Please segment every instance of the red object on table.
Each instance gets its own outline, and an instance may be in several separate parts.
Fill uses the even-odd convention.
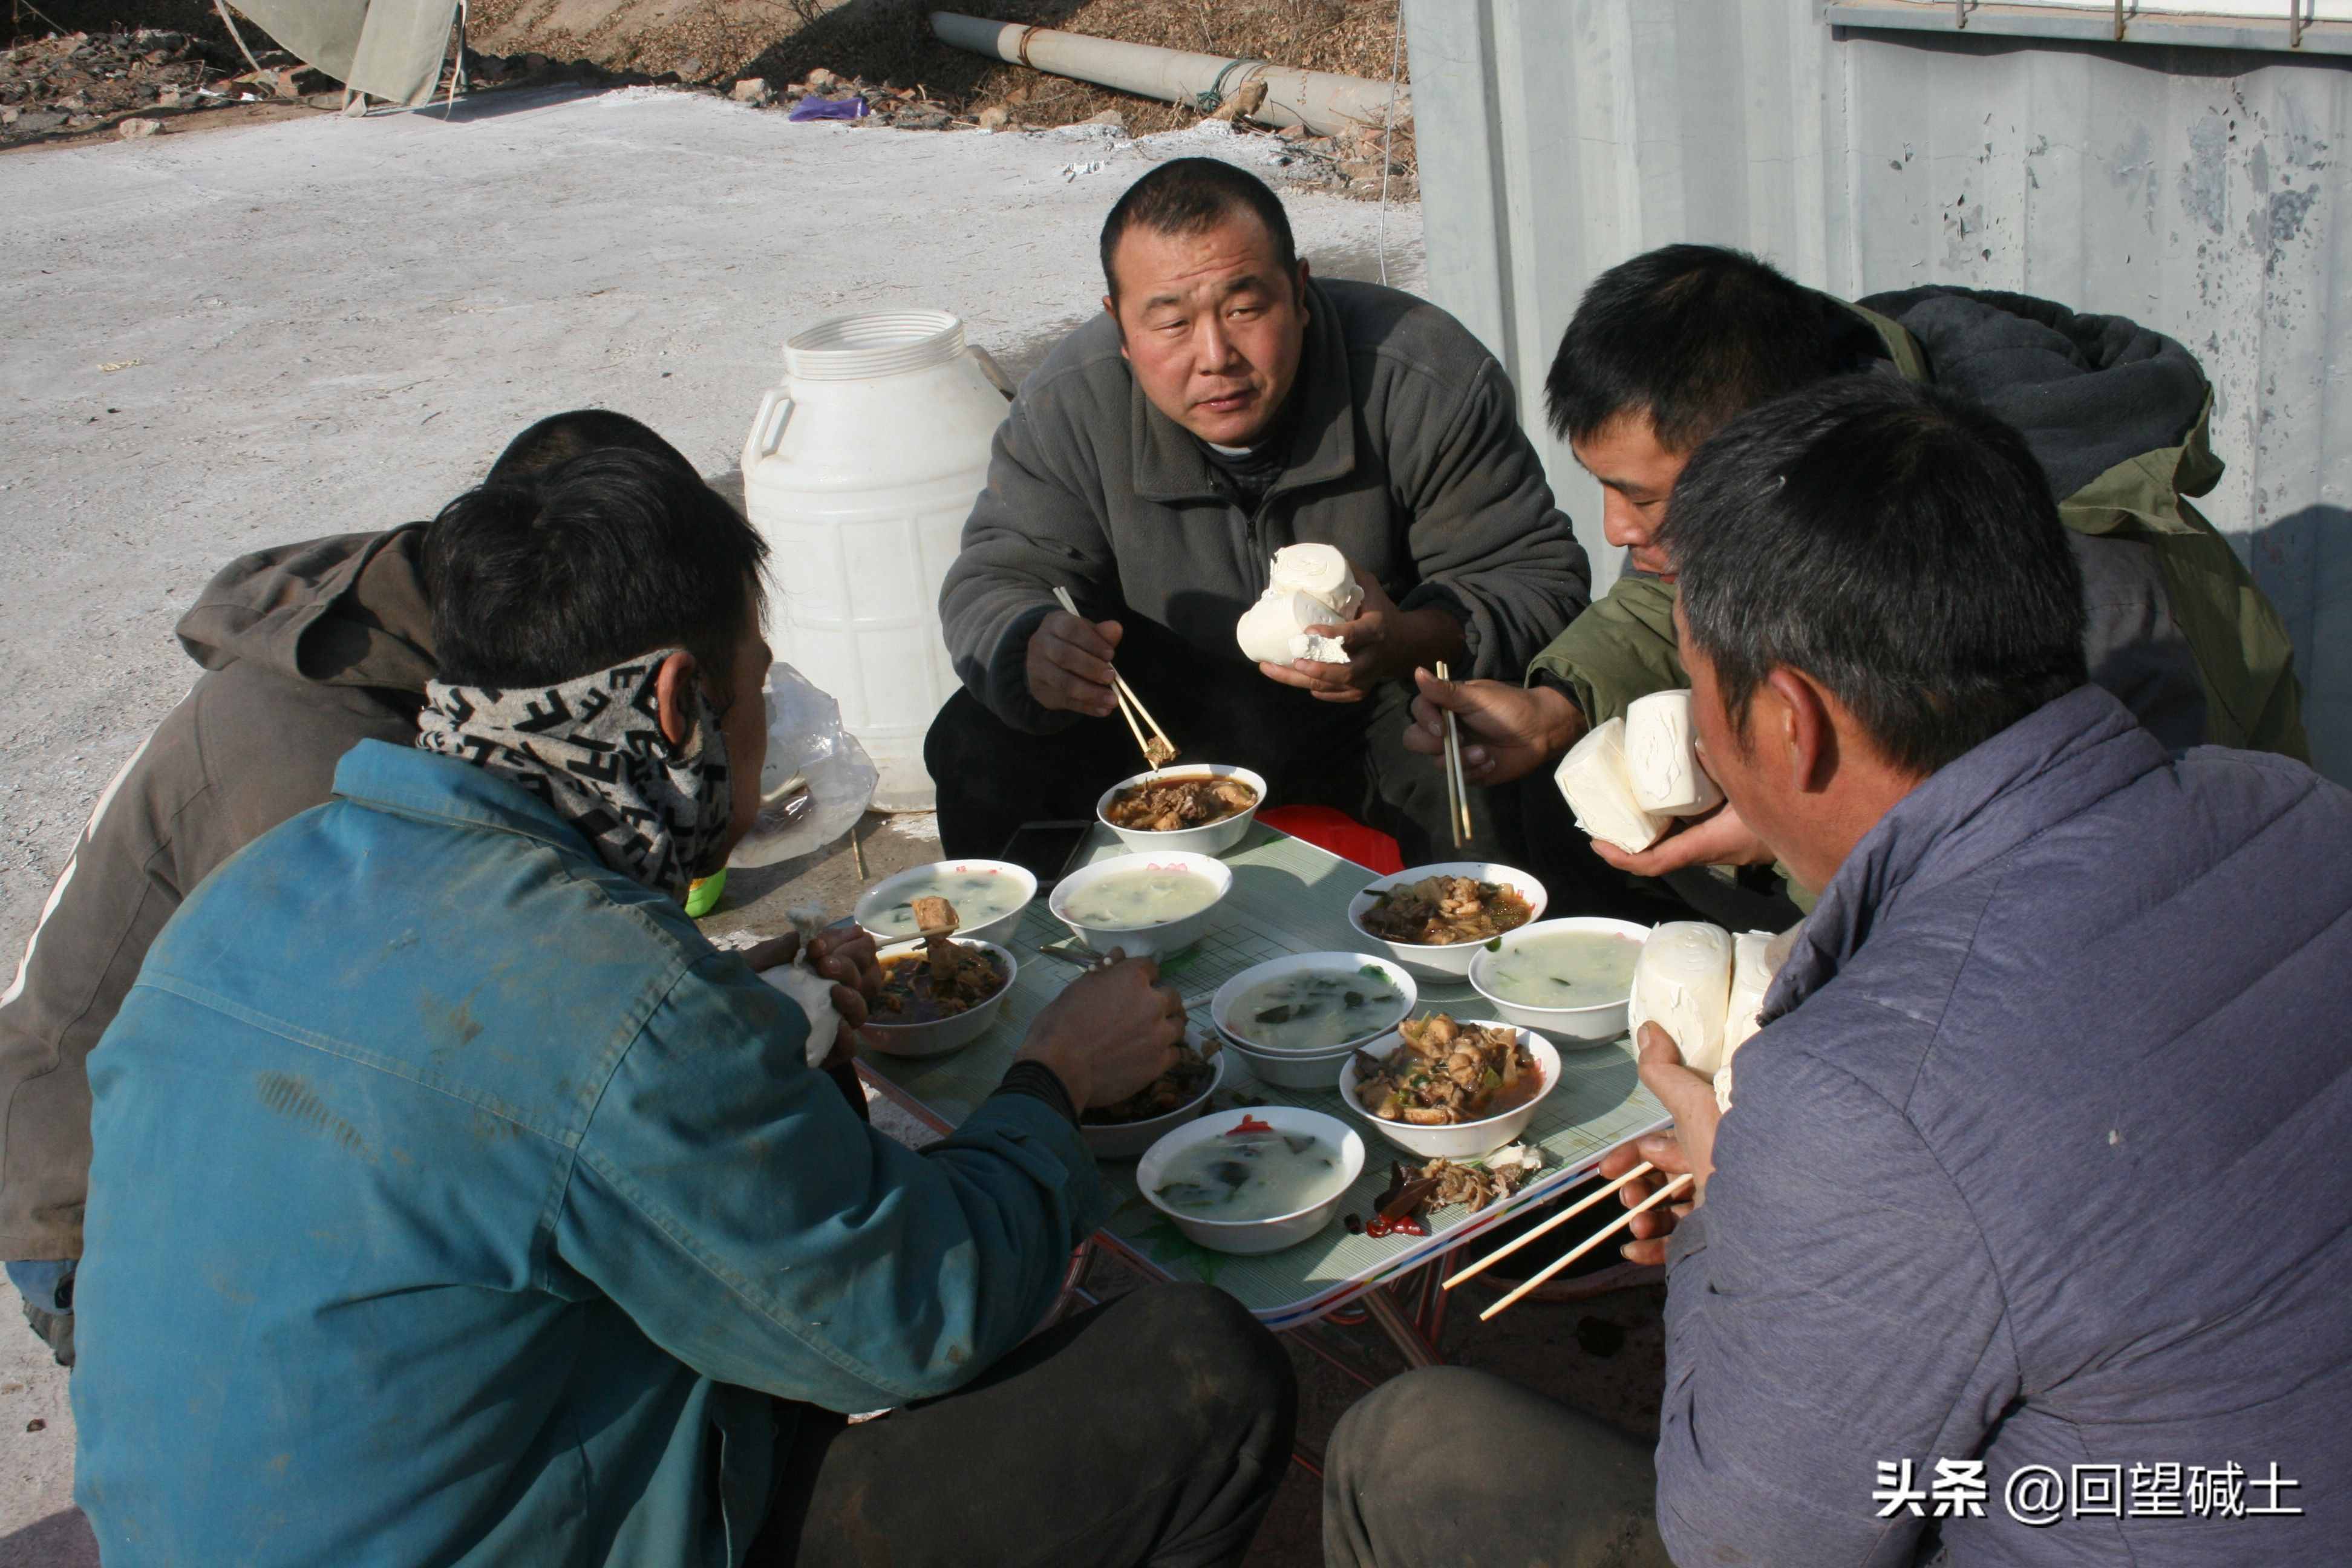
[[[1257,820],[1382,876],[1404,869],[1399,845],[1392,837],[1365,826],[1335,808],[1318,805],[1286,805],[1259,810]]]

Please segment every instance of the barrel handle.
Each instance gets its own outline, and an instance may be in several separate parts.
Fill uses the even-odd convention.
[[[746,444],[742,466],[747,471],[761,458],[772,455],[776,451],[793,406],[793,401],[781,388],[773,388],[764,394]]]

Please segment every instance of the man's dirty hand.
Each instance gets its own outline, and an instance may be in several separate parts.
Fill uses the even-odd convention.
[[[1055,1071],[1079,1110],[1117,1102],[1137,1092],[1171,1068],[1188,1020],[1185,1006],[1175,987],[1160,983],[1158,964],[1149,958],[1127,959],[1115,948],[1108,962],[1073,981],[1034,1018],[1018,1058],[1040,1062]]]
[[[1454,713],[1461,740],[1464,779],[1467,784],[1486,786],[1507,784],[1533,773],[1557,758],[1583,732],[1583,714],[1564,694],[1547,687],[1526,688],[1492,680],[1441,681],[1425,668],[1413,672],[1418,689],[1404,739],[1406,749],[1433,757],[1444,755],[1446,713]]]
[[[1592,839],[1593,851],[1605,862],[1633,876],[1660,877],[1692,867],[1710,865],[1736,866],[1772,864],[1776,854],[1746,824],[1727,802],[1706,815],[1687,818],[1646,850],[1635,854],[1602,839]]]
[[[1108,718],[1116,710],[1111,661],[1124,631],[1118,621],[1090,622],[1078,616],[1058,610],[1047,615],[1032,635],[1026,651],[1026,678],[1032,698],[1049,710]]]
[[[1618,1199],[1627,1209],[1638,1206],[1676,1176],[1691,1177],[1680,1196],[1632,1217],[1627,1228],[1632,1238],[1619,1248],[1628,1261],[1653,1266],[1664,1263],[1668,1239],[1679,1221],[1703,1202],[1706,1183],[1712,1171],[1712,1147],[1720,1116],[1710,1081],[1685,1065],[1672,1037],[1660,1025],[1646,1023],[1640,1033],[1639,1073],[1643,1083],[1676,1120],[1674,1131],[1646,1135],[1609,1152],[1599,1163],[1600,1174],[1614,1181],[1645,1162],[1655,1168],[1621,1189]]]

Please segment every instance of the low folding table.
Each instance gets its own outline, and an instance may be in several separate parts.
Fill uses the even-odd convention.
[[[1532,1204],[1583,1179],[1607,1151],[1669,1121],[1662,1107],[1640,1083],[1630,1047],[1623,1041],[1561,1054],[1562,1079],[1522,1137],[1545,1151],[1546,1168],[1526,1186],[1474,1215],[1460,1205],[1429,1211],[1426,1237],[1352,1235],[1339,1216],[1320,1234],[1282,1251],[1250,1258],[1218,1253],[1193,1245],[1137,1190],[1133,1160],[1101,1163],[1114,1212],[1092,1242],[1155,1278],[1207,1282],[1234,1295],[1276,1331],[1303,1330],[1337,1310],[1358,1307],[1388,1335],[1409,1365],[1435,1364],[1445,1297],[1436,1285],[1448,1254]],[[1209,998],[1227,979],[1261,962],[1296,952],[1375,951],[1347,920],[1350,900],[1373,877],[1361,867],[1260,824],[1224,858],[1234,878],[1207,934],[1192,948],[1162,962],[1162,975],[1183,994],[1197,1030],[1209,1030]],[[1010,942],[1020,973],[989,1031],[970,1046],[943,1057],[911,1060],[866,1053],[859,1060],[867,1081],[924,1123],[948,1133],[1000,1082],[1035,1014],[1095,959],[1037,899]],[[1221,1107],[1239,1098],[1317,1110],[1356,1127],[1367,1146],[1366,1166],[1339,1211],[1370,1218],[1395,1161],[1419,1162],[1344,1106],[1336,1084],[1305,1090],[1262,1084],[1241,1070],[1229,1072],[1214,1103]],[[1467,983],[1421,983],[1419,1012],[1478,1017],[1486,1005]],[[1313,1333],[1299,1342],[1368,1385],[1373,1380]],[[1083,857],[1089,862],[1128,851],[1099,825]],[[1086,1300],[1084,1249],[1072,1268],[1072,1292]]]

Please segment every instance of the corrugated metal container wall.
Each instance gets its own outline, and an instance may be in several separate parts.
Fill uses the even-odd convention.
[[[2352,269],[2338,264],[2348,227],[2337,163],[2352,147],[2352,59],[2191,47],[2074,43],[1978,34],[1834,30],[1810,0],[1406,0],[1431,289],[1502,357],[1523,392],[1524,416],[1604,578],[1619,564],[1599,537],[1597,492],[1540,425],[1540,383],[1583,287],[1601,268],[1654,246],[1685,238],[1737,245],[1763,254],[1804,281],[1850,297],[1931,282],[2019,290],[2135,319],[2179,338],[2200,354],[2215,386],[2214,442],[2230,472],[2200,507],[2231,537],[2294,635],[2308,725],[2324,771],[2352,783],[2352,397],[2337,397],[2352,342]]]

